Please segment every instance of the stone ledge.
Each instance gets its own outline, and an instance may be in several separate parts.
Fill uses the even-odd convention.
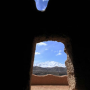
[[[67,76],[67,75],[60,76],[56,76],[51,74],[39,76],[38,74],[38,76],[33,74],[32,73],[32,78],[31,85],[68,85]]]

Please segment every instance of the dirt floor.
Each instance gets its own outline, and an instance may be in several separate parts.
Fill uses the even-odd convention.
[[[31,90],[69,90],[69,86],[67,85],[31,85]]]

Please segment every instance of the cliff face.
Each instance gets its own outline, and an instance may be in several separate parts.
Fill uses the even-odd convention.
[[[68,85],[67,76],[68,75],[59,76],[51,75],[51,74],[39,76],[32,74],[32,78],[31,85]]]

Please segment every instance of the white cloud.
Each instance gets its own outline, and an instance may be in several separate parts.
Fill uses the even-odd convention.
[[[46,46],[48,44],[41,42],[36,44],[40,46],[42,45]]]
[[[35,55],[41,54],[39,52],[35,52]]]
[[[65,64],[62,64],[58,62],[52,61],[45,61],[47,62],[36,63],[32,64],[35,66],[46,67],[56,67],[54,66],[62,67],[66,67]]]
[[[61,53],[59,53],[55,56],[60,55],[61,55]]]
[[[62,54],[61,52],[60,54],[61,50],[59,50],[59,53],[55,56],[57,56]]]

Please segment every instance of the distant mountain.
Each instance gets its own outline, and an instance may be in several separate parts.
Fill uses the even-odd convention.
[[[59,66],[51,67],[45,67],[33,66],[33,74],[38,75],[44,75],[49,74],[61,76],[63,75],[67,75],[67,68],[65,67],[57,67]]]
[[[36,63],[35,62],[33,66],[43,67],[47,68],[45,67],[51,67],[49,68],[57,66],[60,67],[66,67],[65,64],[62,64],[58,62],[52,61],[45,61],[47,62]]]

